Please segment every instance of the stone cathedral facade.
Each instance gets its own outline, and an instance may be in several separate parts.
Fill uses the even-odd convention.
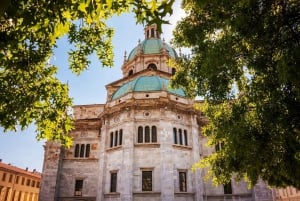
[[[204,118],[194,107],[195,101],[186,97],[183,89],[170,89],[169,80],[176,70],[168,65],[168,59],[178,57],[176,51],[161,39],[155,25],[145,27],[145,39],[136,46],[124,60],[122,67],[123,77],[107,85],[107,100],[105,104],[83,105],[73,106],[73,115],[75,122],[75,129],[70,133],[74,140],[72,148],[66,149],[54,142],[46,142],[40,196],[40,201],[165,201],[273,201],[271,192],[264,183],[259,183],[252,189],[248,189],[246,183],[233,181],[228,184],[215,187],[208,181],[203,181],[204,170],[191,171],[192,164],[216,150],[205,146],[206,140],[200,131]]]

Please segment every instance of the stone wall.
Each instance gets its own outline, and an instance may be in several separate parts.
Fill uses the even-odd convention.
[[[43,169],[41,181],[41,185],[39,197],[39,201],[54,201],[57,196],[57,181],[59,170],[59,162],[61,159],[61,147],[59,143],[51,142],[46,142],[45,146],[44,147],[45,150],[44,157]]]
[[[261,180],[259,180],[257,184],[254,186],[253,191],[253,201],[273,201],[272,190]]]

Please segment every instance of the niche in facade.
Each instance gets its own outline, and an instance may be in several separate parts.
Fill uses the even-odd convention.
[[[149,68],[147,69],[157,70],[157,66],[153,63],[149,64],[147,68]]]

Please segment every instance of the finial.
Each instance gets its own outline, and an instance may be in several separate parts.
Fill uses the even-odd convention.
[[[124,56],[124,64],[126,61],[127,55],[127,51],[125,49]]]
[[[179,52],[179,56],[182,57],[182,52],[180,47]]]
[[[139,38],[138,43],[138,49],[137,54],[143,53],[142,52],[141,42]]]
[[[163,40],[163,44],[161,52],[164,53],[168,52],[166,50],[166,45],[164,37]]]

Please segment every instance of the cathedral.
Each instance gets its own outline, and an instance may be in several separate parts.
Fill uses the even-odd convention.
[[[200,169],[194,171],[190,170],[194,163],[214,152],[216,147],[206,147],[207,140],[201,133],[201,126],[205,123],[205,119],[200,111],[195,109],[194,105],[197,101],[189,99],[182,89],[173,89],[169,87],[170,77],[175,73],[175,69],[168,65],[168,60],[179,56],[173,48],[160,38],[156,25],[150,25],[145,28],[145,39],[139,42],[125,58],[121,69],[124,77],[107,85],[107,98],[106,103],[89,105],[73,105],[73,117],[75,124],[75,128],[70,134],[73,138],[73,146],[69,148],[62,147],[56,142],[46,142],[40,194],[39,201],[161,201],[272,201],[272,191],[261,181],[250,190],[245,182],[238,182],[233,179],[230,183],[218,186],[214,186],[211,182],[203,179],[206,170]]]

